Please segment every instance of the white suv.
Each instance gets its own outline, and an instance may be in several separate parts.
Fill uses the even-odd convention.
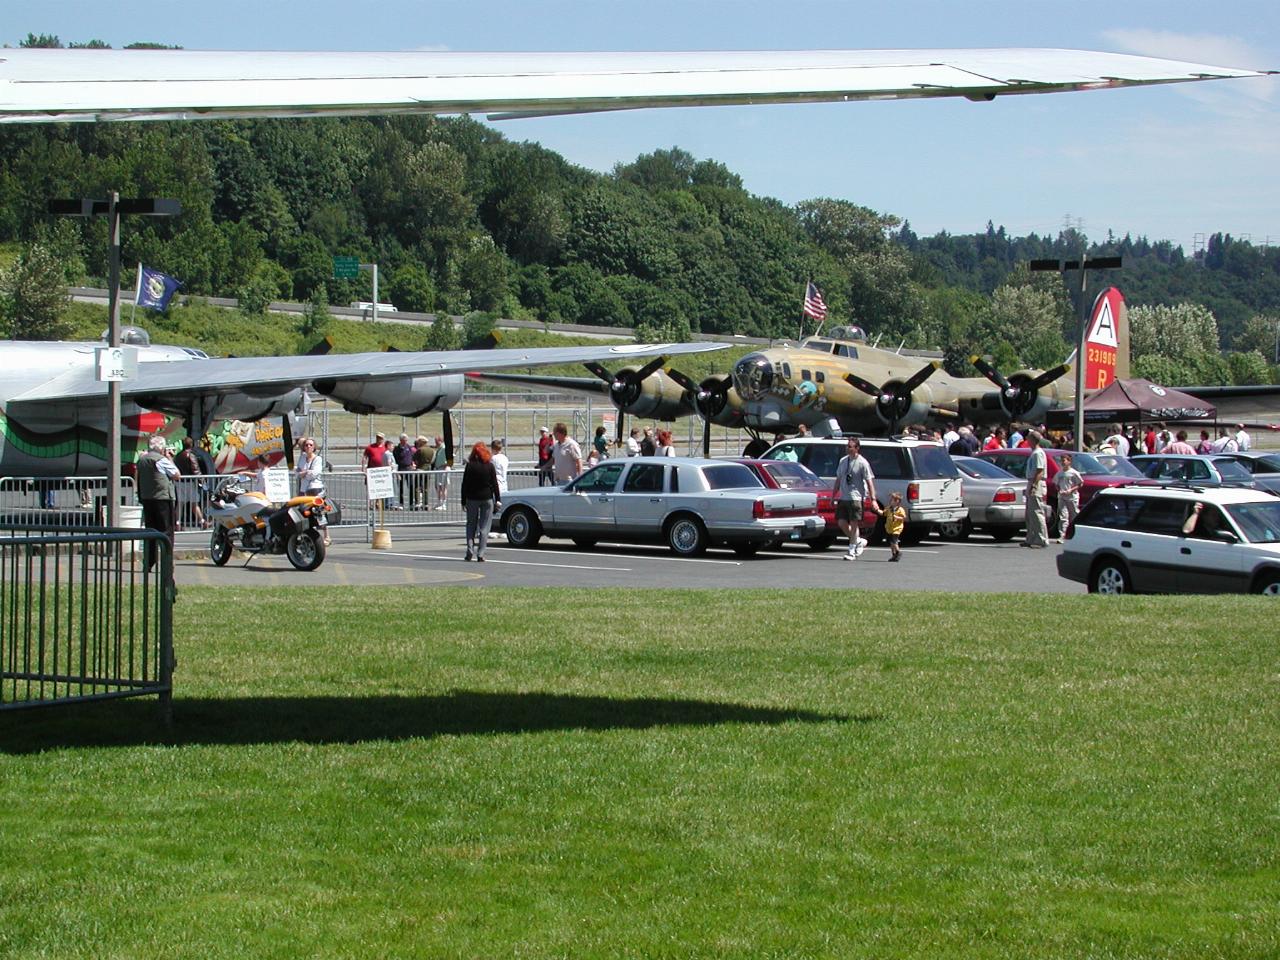
[[[1059,575],[1086,584],[1090,592],[1113,594],[1140,592],[1185,592],[1194,593],[1251,592],[1280,597],[1280,498],[1266,491],[1242,488],[1132,487],[1102,490],[1079,514],[1057,559]],[[1199,515],[1190,521],[1199,503]]]
[[[936,523],[961,521],[969,515],[964,501],[962,476],[946,451],[939,444],[910,440],[859,438],[862,455],[871,466],[878,501],[883,507],[893,491],[899,493],[907,513],[907,523],[903,533],[903,543],[917,543],[927,535]],[[839,461],[847,452],[847,438],[807,437],[780,441],[762,455],[766,459],[796,459],[826,481],[833,483]],[[883,537],[883,525],[881,521],[870,536],[874,542]]]

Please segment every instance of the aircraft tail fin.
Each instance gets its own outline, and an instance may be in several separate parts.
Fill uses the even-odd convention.
[[[1103,389],[1116,380],[1129,378],[1129,334],[1125,301],[1118,288],[1113,286],[1105,289],[1096,298],[1090,313],[1085,341],[1086,350],[1084,376],[1085,390],[1092,391]]]

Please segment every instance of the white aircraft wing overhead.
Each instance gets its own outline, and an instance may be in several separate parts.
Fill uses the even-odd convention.
[[[1119,54],[1062,49],[1010,49],[552,53],[184,51],[0,49],[0,122],[56,122],[430,113],[435,114],[486,113],[500,118],[659,107],[842,101],[956,96],[985,101],[999,95],[1096,89],[1221,78],[1260,76],[1263,72]]]
[[[362,353],[340,355],[172,360],[138,363],[137,376],[121,383],[123,397],[190,397],[234,391],[270,398],[318,380],[370,381],[594,361],[628,364],[643,356],[692,354],[726,349],[726,343],[688,343],[684,344],[638,344],[560,348]],[[106,383],[97,381],[95,370],[87,366],[75,369],[9,399],[13,403],[64,401],[106,397]]]

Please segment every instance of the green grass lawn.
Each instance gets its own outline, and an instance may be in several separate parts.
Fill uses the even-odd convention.
[[[1274,957],[1280,955],[1280,637],[1274,605],[1258,598],[1099,598],[879,593],[386,589],[202,590],[184,586],[177,608],[175,727],[158,729],[154,700],[0,716],[0,957],[879,957]]]

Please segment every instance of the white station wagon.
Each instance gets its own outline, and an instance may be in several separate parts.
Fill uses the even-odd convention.
[[[1112,594],[1139,592],[1181,592],[1194,593],[1251,592],[1280,597],[1280,498],[1266,491],[1243,488],[1131,487],[1102,490],[1080,513],[1056,562],[1060,576],[1087,584],[1089,592]]]
[[[600,541],[629,542],[666,542],[676,554],[694,557],[714,545],[729,545],[738,555],[750,556],[763,547],[818,538],[826,526],[818,511],[814,492],[766,489],[750,468],[738,463],[686,457],[636,457],[606,460],[564,486],[532,488],[509,492],[503,503],[498,525],[513,547],[535,547],[543,536],[569,538],[580,547],[590,548]]]

